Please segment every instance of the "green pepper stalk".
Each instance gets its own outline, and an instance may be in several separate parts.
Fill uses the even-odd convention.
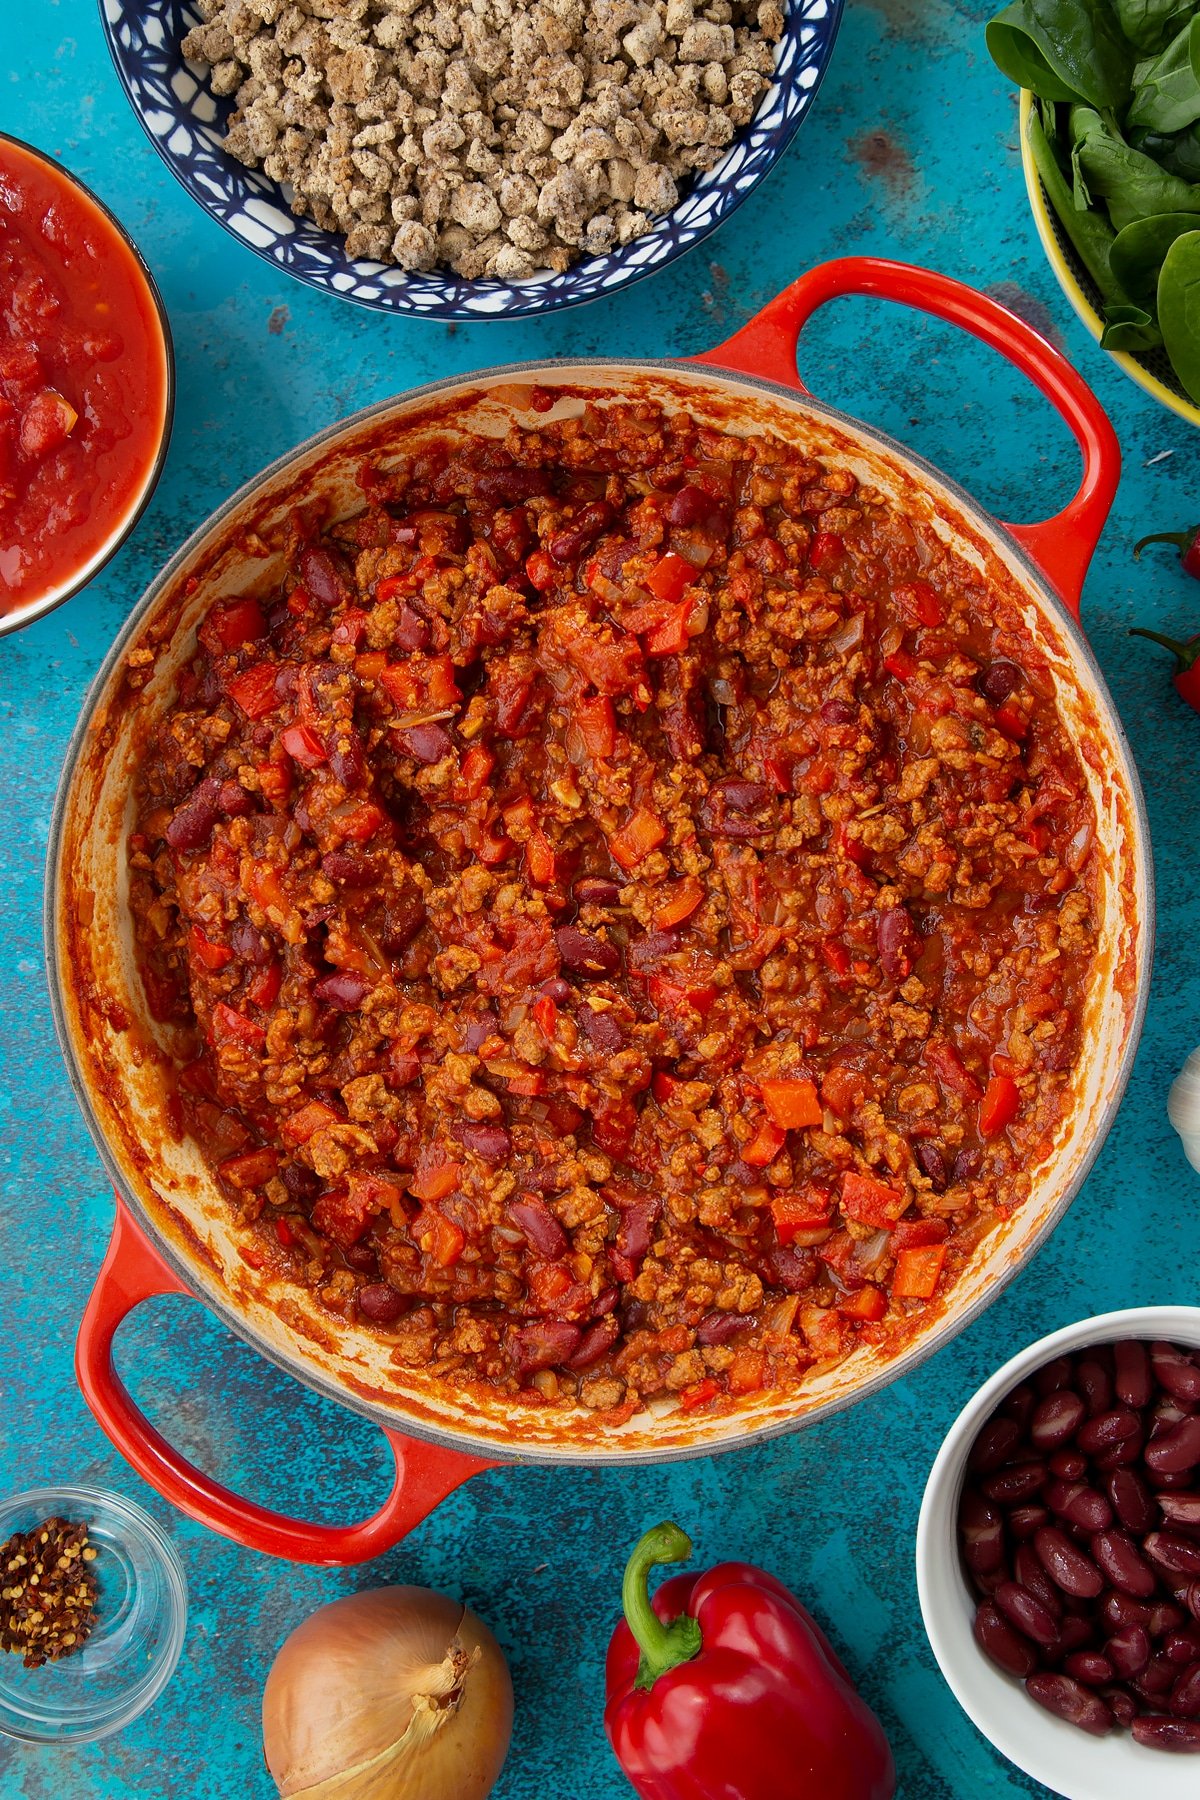
[[[673,1522],[664,1522],[648,1530],[638,1542],[628,1560],[623,1579],[622,1601],[625,1618],[641,1652],[635,1686],[648,1690],[661,1675],[697,1656],[701,1648],[701,1631],[698,1622],[685,1612],[668,1624],[659,1618],[650,1601],[648,1582],[650,1572],[655,1566],[687,1562],[694,1548],[689,1537]]]

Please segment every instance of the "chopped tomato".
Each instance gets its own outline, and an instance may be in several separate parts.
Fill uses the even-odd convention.
[[[368,615],[361,607],[346,606],[332,632],[332,640],[335,644],[356,646],[365,631],[368,621]]]
[[[534,827],[525,845],[525,858],[530,880],[535,886],[548,887],[555,883],[557,872],[556,858],[548,840],[540,828]]]
[[[660,1013],[692,1009],[702,1016],[706,1015],[716,998],[716,988],[712,984],[700,982],[682,982],[655,975],[649,978],[648,989],[650,999]]]
[[[276,688],[277,667],[269,663],[257,663],[231,678],[226,685],[229,695],[249,718],[258,720],[274,710],[278,703]]]
[[[894,1224],[907,1204],[905,1192],[896,1190],[872,1176],[848,1170],[842,1177],[841,1205],[844,1216],[857,1222],[877,1228],[886,1228]]]
[[[460,701],[462,696],[455,680],[455,669],[452,659],[446,655],[428,657],[414,653],[403,663],[386,665],[380,672],[379,679],[399,709],[406,712],[449,707]]]
[[[505,829],[514,836],[518,831],[528,832],[534,826],[534,810],[532,800],[527,796],[522,796],[520,799],[502,808],[501,815],[504,821]]]
[[[878,1287],[868,1283],[854,1293],[842,1297],[838,1302],[838,1309],[844,1317],[870,1322],[877,1322],[883,1319],[887,1310],[886,1294]]]
[[[833,973],[839,976],[845,976],[850,972],[851,958],[848,948],[838,939],[827,939],[822,942],[821,949],[822,958]]]
[[[356,674],[365,680],[378,682],[387,666],[387,657],[384,651],[372,651],[357,654],[354,665]]]
[[[943,623],[943,610],[937,591],[925,580],[916,580],[910,583],[898,585],[894,591],[895,601],[914,623],[927,627],[935,627]]]
[[[946,1040],[934,1038],[927,1043],[924,1052],[924,1060],[934,1071],[942,1085],[949,1090],[969,1100],[979,1100],[982,1096],[982,1090],[976,1078],[965,1066],[956,1048]]]
[[[989,1081],[980,1106],[978,1125],[980,1136],[987,1138],[997,1134],[1013,1121],[1019,1108],[1020,1094],[1015,1082],[1008,1075],[995,1075]]]
[[[819,1230],[830,1225],[832,1198],[826,1190],[810,1185],[798,1193],[781,1195],[771,1199],[770,1207],[779,1244],[788,1245],[800,1234]]]
[[[920,666],[916,658],[901,647],[883,659],[883,666],[894,678],[904,683],[911,681],[917,674]]]
[[[679,1395],[679,1406],[682,1411],[691,1411],[706,1405],[721,1394],[722,1390],[719,1382],[713,1377],[709,1376],[681,1391]]]
[[[602,694],[576,702],[574,717],[588,754],[594,757],[607,758],[614,754],[616,739],[615,715],[612,701],[608,695]]]
[[[219,1039],[238,1044],[247,1050],[258,1050],[264,1045],[266,1033],[264,1028],[224,1002],[218,1002],[213,1010],[214,1028]]]
[[[949,1225],[946,1220],[918,1218],[911,1220],[901,1220],[892,1229],[892,1248],[897,1253],[903,1250],[922,1247],[943,1242],[949,1235]]]
[[[678,601],[686,588],[695,580],[696,570],[686,559],[670,551],[658,560],[654,568],[642,583],[648,591],[664,602],[671,603]]]
[[[540,549],[532,552],[525,560],[525,573],[531,585],[539,592],[546,592],[553,586],[555,575],[555,564],[546,552]]]
[[[441,1199],[455,1190],[459,1184],[461,1173],[461,1165],[444,1157],[443,1152],[433,1149],[422,1155],[417,1170],[408,1182],[408,1190],[417,1198],[425,1202]]]
[[[265,1009],[273,1005],[280,991],[282,975],[278,961],[274,960],[265,967],[256,971],[248,983],[246,989],[247,997],[256,1005]]]
[[[245,878],[245,888],[249,898],[265,909],[272,907],[282,911],[286,909],[288,904],[281,884],[279,872],[272,864],[264,862],[253,862]]]
[[[764,1167],[770,1164],[783,1148],[786,1141],[786,1132],[770,1119],[764,1119],[759,1123],[756,1135],[741,1149],[741,1160],[752,1167]]]
[[[412,1228],[412,1235],[426,1256],[442,1267],[452,1267],[461,1255],[466,1243],[465,1234],[459,1226],[434,1209],[428,1207],[419,1215]]]
[[[652,1089],[655,1099],[666,1106],[687,1083],[665,1071],[655,1071],[652,1083]]]
[[[947,1253],[945,1243],[903,1250],[898,1257],[892,1283],[892,1292],[897,1299],[926,1299],[932,1296],[937,1286]]]
[[[495,766],[495,758],[492,752],[485,747],[476,745],[469,748],[462,760],[461,773],[467,800],[479,799],[488,778]]]
[[[823,1112],[816,1086],[810,1079],[764,1079],[759,1084],[763,1104],[773,1121],[785,1130],[798,1129],[822,1124]]]
[[[224,1179],[240,1189],[251,1189],[261,1187],[278,1174],[280,1156],[273,1148],[266,1146],[228,1158],[219,1165],[219,1173]]]
[[[733,1394],[746,1394],[759,1391],[764,1387],[766,1359],[763,1351],[747,1348],[737,1352],[727,1375],[728,1390]]]
[[[680,923],[691,915],[699,906],[704,898],[704,885],[697,877],[685,877],[660,891],[664,897],[656,903],[653,913],[653,922],[656,929],[665,930]]]
[[[1013,740],[1021,740],[1028,735],[1029,721],[1019,707],[1011,702],[1006,702],[998,708],[995,717],[996,725],[1003,734]]]
[[[217,603],[209,613],[198,633],[200,642],[208,649],[214,652],[233,650],[245,642],[257,640],[266,634],[267,623],[257,599],[246,597]]]
[[[313,768],[327,760],[327,751],[320,737],[308,725],[296,724],[284,730],[279,737],[283,748],[302,768]]]
[[[660,819],[646,807],[638,806],[610,841],[609,848],[618,865],[627,871],[632,870],[653,850],[666,840],[667,829]]]
[[[317,1130],[342,1122],[342,1117],[334,1108],[314,1098],[283,1119],[280,1134],[290,1143],[296,1145],[306,1143]]]
[[[636,637],[622,631],[602,635],[593,627],[564,632],[564,650],[569,660],[600,693],[617,696],[634,692],[646,684],[646,672],[641,648]]]
[[[227,946],[215,944],[208,939],[198,926],[192,925],[189,934],[189,942],[192,952],[207,969],[215,972],[221,970],[232,960],[233,952]]]
[[[386,821],[387,815],[375,802],[367,800],[356,800],[339,807],[335,815],[337,826],[342,838],[357,842],[364,842],[375,836]]]
[[[865,1099],[867,1083],[863,1075],[853,1070],[841,1067],[834,1067],[823,1076],[821,1082],[821,1095],[825,1104],[842,1119],[848,1122]]]
[[[260,790],[270,806],[277,809],[284,807],[292,789],[293,777],[290,766],[281,762],[268,762],[257,767]]]
[[[539,1312],[553,1311],[573,1284],[572,1273],[560,1262],[533,1262],[528,1267],[527,1284],[530,1297],[535,1309]]]
[[[844,555],[844,540],[840,534],[819,530],[813,537],[809,550],[809,565],[817,571],[830,567],[841,561]]]
[[[286,1249],[292,1247],[297,1241],[296,1235],[287,1219],[283,1217],[276,1217],[274,1224],[275,1233],[280,1246]]]
[[[508,1091],[517,1096],[535,1098],[545,1093],[547,1078],[537,1069],[509,1075],[505,1078]]]
[[[555,1001],[549,995],[543,995],[533,1003],[531,1013],[534,1021],[547,1039],[553,1039],[557,1026],[558,1011]]]

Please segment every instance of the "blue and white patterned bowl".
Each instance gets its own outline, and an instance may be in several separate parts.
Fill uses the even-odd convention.
[[[419,273],[346,257],[343,237],[291,214],[279,185],[227,155],[221,142],[233,99],[214,99],[201,72],[182,58],[181,41],[198,19],[194,7],[179,0],[99,0],[102,19],[117,72],[152,143],[184,187],[208,213],[255,253],[307,284],[373,309],[442,319],[518,318],[551,311],[611,294],[665,265],[706,238],[748,195],[786,149],[813,100],[832,52],[845,0],[789,0],[784,36],[777,48],[775,77],[755,116],[713,170],[699,175],[675,209],[627,247],[581,260],[563,273],[543,272],[517,281],[467,280],[450,271]]]

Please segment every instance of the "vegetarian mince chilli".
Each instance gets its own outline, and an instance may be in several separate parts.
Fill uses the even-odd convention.
[[[621,1421],[645,1406],[720,1413],[870,1345],[886,1353],[941,1307],[986,1231],[1021,1207],[1070,1117],[1095,957],[1101,875],[1094,808],[1080,758],[1056,708],[1052,668],[1016,599],[832,456],[820,462],[778,436],[712,429],[650,400],[589,404],[550,419],[554,393],[536,388],[505,438],[425,435],[406,458],[365,457],[355,517],[292,516],[282,585],[223,596],[202,619],[196,651],[141,751],[129,862],[139,962],[151,1012],[182,1047],[171,1103],[178,1130],[197,1139],[260,1263],[309,1288],[327,1313],[377,1330],[398,1373]]]

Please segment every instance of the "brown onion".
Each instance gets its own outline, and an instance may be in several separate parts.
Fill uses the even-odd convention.
[[[433,1591],[416,1587],[387,1587],[344,1596],[313,1613],[284,1642],[269,1673],[263,1699],[263,1737],[266,1762],[281,1796],[324,1800],[484,1800],[499,1777],[510,1743],[513,1708],[511,1680],[502,1652],[488,1628],[463,1605]]]

